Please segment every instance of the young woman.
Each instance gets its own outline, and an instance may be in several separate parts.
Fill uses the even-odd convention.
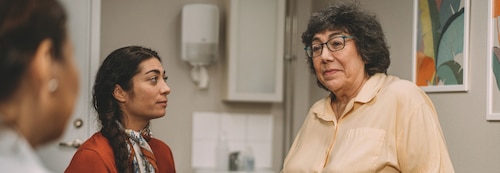
[[[172,153],[168,145],[157,139],[153,138],[149,127],[151,119],[159,118],[165,115],[170,89],[166,82],[167,77],[161,63],[161,59],[155,51],[138,46],[122,47],[114,51],[105,59],[97,73],[93,90],[93,103],[102,127],[100,131],[96,133],[83,144],[75,154],[66,172],[71,173],[80,172],[84,173],[91,172],[163,172],[174,173],[175,169]]]

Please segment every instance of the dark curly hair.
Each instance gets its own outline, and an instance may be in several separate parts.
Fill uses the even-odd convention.
[[[66,27],[67,17],[64,7],[56,0],[46,0],[42,1],[36,0],[0,0],[0,81],[3,81],[0,85],[0,101],[8,99],[19,84],[22,76],[31,62],[38,47],[43,40],[49,39],[52,43],[51,57],[60,62],[64,62],[63,51],[63,46],[67,38],[67,32]]]
[[[331,31],[336,30],[343,31],[353,36],[356,43],[356,48],[365,64],[365,71],[370,77],[376,73],[383,73],[387,74],[387,70],[390,64],[390,55],[388,46],[386,44],[385,36],[381,26],[375,15],[362,10],[360,7],[359,2],[343,2],[341,3],[334,4],[317,13],[313,13],[309,20],[309,22],[306,30],[302,35],[302,41],[305,46],[311,46],[313,37],[317,34],[327,30]],[[312,61],[312,57],[307,57],[307,63],[309,64],[311,72],[315,75],[315,69]],[[317,82],[318,86],[328,91],[329,91],[318,79]]]
[[[107,56],[98,70],[93,88],[93,93],[92,97],[93,105],[98,114],[98,117],[102,127],[100,131],[103,136],[107,138],[113,150],[115,159],[115,163],[119,172],[130,172],[131,166],[128,162],[128,151],[126,142],[127,138],[125,134],[119,130],[118,124],[115,122],[117,121],[123,124],[122,120],[123,118],[118,102],[113,95],[113,91],[116,84],[122,87],[125,91],[129,91],[133,88],[132,77],[138,73],[140,69],[138,67],[140,63],[151,58],[156,58],[161,61],[159,55],[154,51],[150,49],[138,46],[129,46],[127,47],[119,48]]]

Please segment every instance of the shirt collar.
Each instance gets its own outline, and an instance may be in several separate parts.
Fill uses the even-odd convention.
[[[45,167],[35,151],[24,137],[15,130],[0,123],[0,166],[2,169],[2,173],[3,171],[10,172],[28,172],[47,173],[51,172]]]
[[[364,85],[361,90],[355,98],[354,97],[355,102],[366,103],[367,103],[373,99],[380,90],[385,82],[388,76],[385,74],[381,73],[377,73],[370,77]]]
[[[376,95],[380,90],[388,77],[386,74],[381,73],[377,73],[370,77],[366,82],[358,94],[354,99],[354,102],[356,102],[364,104],[370,102]],[[312,113],[317,117],[326,121],[334,121],[335,119],[333,111],[331,106],[331,95],[330,95],[315,103],[311,109]],[[345,108],[347,109],[351,109],[353,104],[349,104],[352,106]]]

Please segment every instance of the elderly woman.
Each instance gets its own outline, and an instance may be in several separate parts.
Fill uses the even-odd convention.
[[[58,139],[64,132],[67,123],[74,109],[79,89],[79,76],[73,57],[72,42],[68,35],[66,12],[58,0],[0,0],[0,168],[1,172],[22,172],[39,173],[50,172],[42,163],[35,153],[36,148]]]
[[[357,3],[350,4],[337,4],[312,15],[307,28],[302,37],[311,70],[317,78],[317,84],[331,93],[328,96],[316,102],[310,109],[304,123],[294,141],[285,160],[282,172],[286,173],[297,172],[445,172],[454,172],[448,153],[447,148],[434,106],[424,92],[411,82],[386,74],[390,63],[389,52],[381,26],[374,15],[362,11]]]

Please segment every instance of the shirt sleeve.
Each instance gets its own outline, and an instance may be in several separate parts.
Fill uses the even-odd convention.
[[[404,173],[425,173],[429,172],[438,173],[449,173],[454,171],[447,149],[445,141],[436,112],[428,97],[426,101],[418,103],[413,102],[400,112],[400,121],[398,122],[397,143],[398,160],[399,160],[401,171]]]
[[[65,173],[75,173],[104,172],[114,172],[109,170],[108,169],[103,159],[96,151],[87,149],[82,149],[84,150],[78,150],[73,157],[68,167],[66,168]]]

